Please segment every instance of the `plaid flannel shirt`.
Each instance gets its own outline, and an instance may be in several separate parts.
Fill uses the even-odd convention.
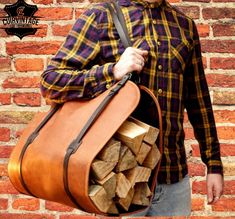
[[[202,160],[207,166],[208,173],[222,173],[222,165],[220,155],[220,149],[212,109],[208,88],[203,68],[199,38],[195,23],[188,17],[164,0],[157,3],[150,3],[140,0],[118,0],[124,14],[129,34],[134,47],[149,50],[149,56],[141,75],[141,83],[154,92],[159,101],[162,110],[163,128],[163,142],[164,150],[161,163],[161,167],[158,179],[159,183],[174,183],[180,181],[187,173],[186,155],[184,145],[184,139],[183,120],[186,107],[189,119],[194,129],[195,136],[199,143]],[[55,102],[60,103],[78,98],[90,98],[95,97],[115,83],[112,69],[125,49],[120,40],[110,14],[104,2],[92,6],[79,17],[63,44],[42,75],[41,86],[42,93],[45,98]]]

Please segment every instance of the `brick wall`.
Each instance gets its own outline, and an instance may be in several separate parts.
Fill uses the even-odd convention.
[[[36,15],[41,16],[39,29],[35,35],[26,37],[21,40],[14,36],[9,36],[0,28],[0,154],[0,218],[24,218],[73,219],[82,213],[77,210],[51,202],[32,198],[20,194],[14,189],[9,181],[7,173],[7,164],[9,156],[21,133],[24,128],[36,112],[49,109],[40,95],[39,86],[39,76],[46,67],[48,60],[57,50],[74,22],[81,12],[89,3],[88,1],[76,0],[30,0],[26,3],[37,4],[39,10]],[[205,168],[200,159],[198,145],[194,138],[191,127],[186,119],[185,123],[186,135],[186,144],[192,188],[192,215],[197,216],[226,216],[235,216],[235,74],[234,70],[235,64],[235,25],[234,21],[235,13],[235,0],[172,0],[171,2],[176,5],[187,14],[196,20],[201,38],[204,65],[210,89],[219,138],[221,142],[221,150],[225,173],[225,186],[224,195],[218,203],[212,206],[207,205],[205,185]],[[12,4],[16,0],[0,0],[0,16],[6,15],[3,9],[6,4]]]

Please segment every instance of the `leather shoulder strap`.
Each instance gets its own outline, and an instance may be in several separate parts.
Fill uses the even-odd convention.
[[[118,4],[119,3],[115,1],[112,5],[114,5],[114,8],[112,7],[110,3],[107,3],[107,5],[109,9],[115,26],[117,30],[121,40],[125,48],[132,46],[132,45],[127,29],[125,21],[124,16],[120,7]],[[113,9],[115,8],[115,10]]]

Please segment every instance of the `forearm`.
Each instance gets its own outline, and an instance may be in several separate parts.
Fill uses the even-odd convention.
[[[114,63],[107,63],[100,66],[95,64],[91,69],[87,70],[79,70],[64,68],[65,69],[48,66],[48,69],[42,74],[41,79],[41,91],[43,96],[48,100],[58,103],[62,103],[71,100],[81,98],[92,98],[96,96],[100,93],[104,91],[108,88],[115,82],[112,71]]]

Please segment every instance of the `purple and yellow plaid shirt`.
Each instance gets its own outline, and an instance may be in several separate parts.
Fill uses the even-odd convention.
[[[139,0],[118,0],[124,14],[129,34],[134,47],[149,50],[149,56],[141,75],[141,83],[153,91],[159,101],[162,111],[164,138],[164,151],[158,179],[159,183],[174,183],[179,181],[188,173],[184,143],[184,134],[183,125],[184,109],[187,109],[189,119],[194,129],[195,136],[199,143],[202,160],[206,164],[209,173],[222,173],[222,165],[220,157],[220,151],[208,88],[203,68],[199,38],[195,23],[188,17],[177,10],[164,0],[159,3],[149,3]],[[113,67],[125,49],[120,41],[119,36],[115,28],[110,14],[104,2],[93,6],[79,17],[59,51],[51,61],[46,71],[42,74],[41,87],[42,93],[45,98],[55,102],[60,103],[78,98],[93,98],[115,83],[112,71]]]

